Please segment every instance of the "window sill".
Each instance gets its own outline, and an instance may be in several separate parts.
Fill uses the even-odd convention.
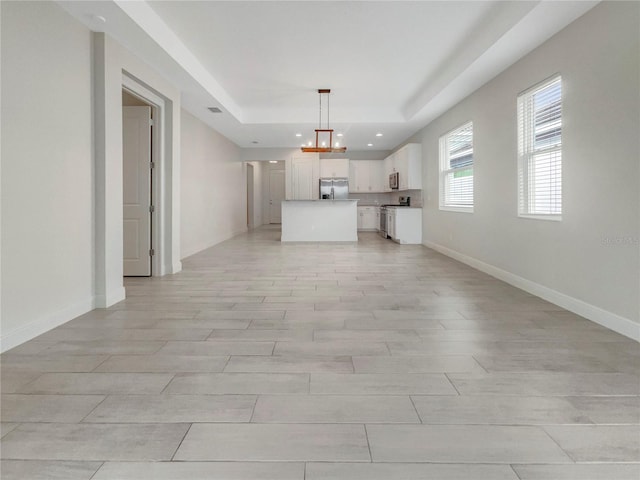
[[[562,221],[562,215],[544,215],[522,214],[518,214],[518,217],[523,219],[532,220],[554,221],[558,222]]]
[[[470,214],[474,213],[474,207],[463,207],[445,206],[441,206],[438,208],[442,211],[447,211],[463,213],[468,213]]]

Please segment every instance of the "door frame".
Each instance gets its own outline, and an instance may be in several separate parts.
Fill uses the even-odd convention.
[[[254,166],[250,163],[246,163],[246,176],[247,204],[247,227],[249,230],[255,228],[255,218],[254,212],[255,202],[254,197],[255,171]]]
[[[280,217],[280,222],[272,222],[272,194],[272,186],[271,177],[274,172],[280,172],[282,176],[283,184],[284,189],[282,199],[286,199],[286,170],[279,168],[270,168],[268,171],[268,190],[267,192],[268,196],[269,204],[268,224],[282,224],[282,220]]]
[[[151,213],[151,247],[154,251],[154,255],[150,257],[151,271],[151,277],[166,275],[163,260],[166,254],[166,247],[163,241],[167,223],[165,218],[168,213],[164,200],[162,187],[167,177],[167,169],[164,146],[165,130],[165,125],[163,121],[165,113],[165,103],[164,99],[148,88],[123,72],[122,79],[122,89],[149,104],[152,111],[151,146],[151,158],[154,168],[150,169],[151,185],[151,191],[150,200],[155,209]]]

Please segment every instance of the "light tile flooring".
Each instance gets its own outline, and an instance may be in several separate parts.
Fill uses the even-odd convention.
[[[640,479],[640,345],[630,340],[423,247],[398,245],[365,232],[358,244],[280,244],[278,229],[261,228],[186,259],[182,273],[161,278],[127,279],[127,299],[109,309],[93,311],[2,355],[2,479],[185,480],[256,480],[579,479]]]

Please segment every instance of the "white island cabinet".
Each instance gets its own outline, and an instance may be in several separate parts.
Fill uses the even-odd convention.
[[[357,200],[343,199],[345,200],[286,200],[282,202],[282,242],[357,242]]]

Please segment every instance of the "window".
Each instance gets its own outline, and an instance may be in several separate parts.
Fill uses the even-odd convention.
[[[440,137],[440,209],[467,212],[473,212],[474,199],[473,180],[473,124],[470,122]]]
[[[561,77],[557,76],[534,87],[518,96],[518,167],[519,197],[518,212],[520,216],[556,220],[560,220],[562,212],[562,94]]]

